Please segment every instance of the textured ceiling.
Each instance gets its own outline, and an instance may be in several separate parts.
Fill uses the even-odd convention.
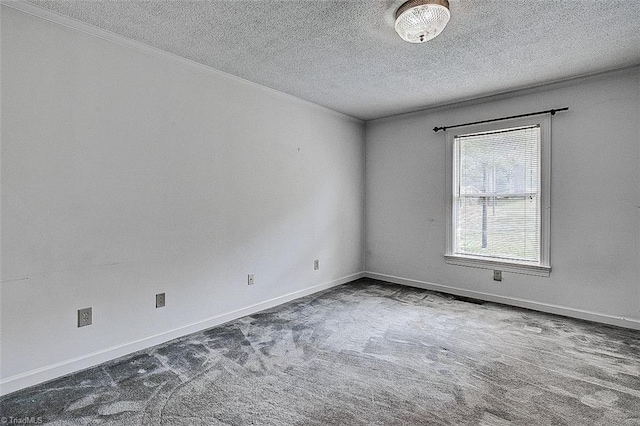
[[[31,3],[251,81],[362,119],[371,119],[480,97],[598,72],[640,64],[640,0],[450,0],[452,18],[442,35],[427,43],[416,45],[403,42],[393,29],[394,13],[404,0],[336,1],[323,0],[185,1],[58,1],[30,0]]]

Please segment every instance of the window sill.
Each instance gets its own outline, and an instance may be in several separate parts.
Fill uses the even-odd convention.
[[[444,257],[447,264],[485,269],[498,270],[515,273],[545,277],[550,277],[551,267],[531,264],[504,261],[492,260],[486,258],[478,257],[454,255],[445,255]]]

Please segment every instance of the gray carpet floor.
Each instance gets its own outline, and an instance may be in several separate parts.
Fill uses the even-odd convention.
[[[41,417],[44,424],[63,425],[556,425],[640,425],[640,332],[530,311],[363,279],[143,351],[99,366],[0,398],[2,418]]]

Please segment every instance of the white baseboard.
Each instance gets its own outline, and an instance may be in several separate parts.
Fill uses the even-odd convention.
[[[278,305],[327,289],[341,285],[364,277],[364,272],[359,272],[325,283],[270,299],[250,306],[222,314],[213,316],[200,321],[158,334],[70,359],[25,372],[0,380],[0,395],[4,395],[72,373],[130,354],[137,351],[146,349],[192,333],[198,332]]]
[[[615,316],[567,307],[516,298],[469,290],[462,289],[449,286],[422,281],[366,271],[364,277],[414,287],[446,293],[454,295],[467,297],[519,307],[549,313],[601,323],[632,329],[640,330],[640,320],[633,319]]]

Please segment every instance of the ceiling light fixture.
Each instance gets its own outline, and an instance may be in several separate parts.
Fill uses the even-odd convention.
[[[423,43],[436,37],[443,31],[450,19],[449,2],[446,0],[409,0],[402,5],[396,12],[395,30],[403,40],[412,43]]]

